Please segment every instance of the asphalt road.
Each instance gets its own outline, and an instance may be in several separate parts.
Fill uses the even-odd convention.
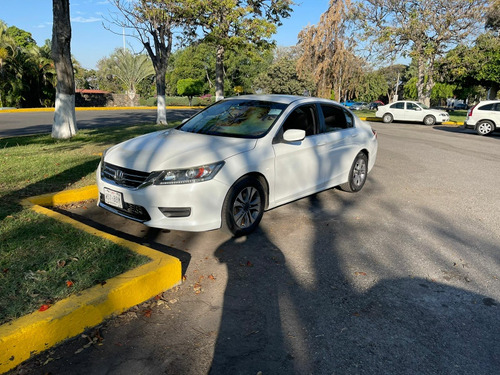
[[[500,134],[482,138],[471,131],[443,126],[427,127],[418,125],[373,123],[379,135],[379,156],[375,167],[362,191],[355,195],[332,189],[267,212],[258,231],[247,238],[234,239],[222,231],[195,233],[153,230],[106,213],[90,204],[70,210],[73,215],[181,258],[187,278],[182,285],[88,332],[96,343],[88,346],[89,338],[79,337],[41,355],[19,370],[34,374],[260,374],[500,374],[500,201],[497,196],[500,183]]]
[[[153,124],[156,122],[156,109],[134,109],[132,110],[90,110],[76,111],[77,125],[79,129],[85,129],[109,126],[124,125]],[[54,114],[53,112],[31,112],[9,113],[0,111],[0,137],[7,137],[38,134],[51,133]],[[173,110],[167,110],[167,121],[181,120],[190,117],[199,110],[181,109],[175,109]]]

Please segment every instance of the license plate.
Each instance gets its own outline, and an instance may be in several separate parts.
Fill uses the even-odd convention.
[[[104,189],[104,200],[106,204],[119,208],[123,208],[123,205],[122,194],[118,192],[105,188]]]

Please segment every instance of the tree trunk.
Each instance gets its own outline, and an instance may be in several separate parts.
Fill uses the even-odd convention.
[[[71,39],[71,30],[69,0],[53,0],[53,20],[52,43],[52,57],[54,61],[57,78],[55,112],[52,130],[52,137],[59,139],[69,139],[77,133],[77,129],[75,109],[75,87],[73,67],[71,59],[70,43]]]
[[[222,100],[224,97],[224,67],[223,63],[224,59],[224,51],[225,53],[224,46],[217,46],[216,59],[216,77],[215,81],[216,93],[216,101]]]
[[[490,87],[489,88],[487,94],[487,100],[494,100],[498,97],[497,96],[500,86],[500,84],[494,84]]]
[[[166,66],[165,69],[161,69],[161,67],[158,67],[156,73],[157,100],[157,124],[162,124],[167,125],[166,110],[165,89],[166,85],[165,74]]]

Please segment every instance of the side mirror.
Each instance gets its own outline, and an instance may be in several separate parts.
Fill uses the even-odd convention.
[[[286,131],[285,131],[283,135],[283,139],[287,142],[296,142],[301,141],[305,138],[306,134],[305,130],[295,129],[290,129]]]

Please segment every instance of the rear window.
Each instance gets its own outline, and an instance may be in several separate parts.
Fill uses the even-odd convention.
[[[477,110],[484,111],[499,111],[500,113],[500,103],[491,103],[487,104],[477,108]]]
[[[477,108],[477,110],[482,110],[484,111],[493,110],[494,106],[494,104],[492,103],[490,104],[484,105],[480,107]]]
[[[404,102],[397,102],[390,106],[390,108],[400,109],[404,109]]]

